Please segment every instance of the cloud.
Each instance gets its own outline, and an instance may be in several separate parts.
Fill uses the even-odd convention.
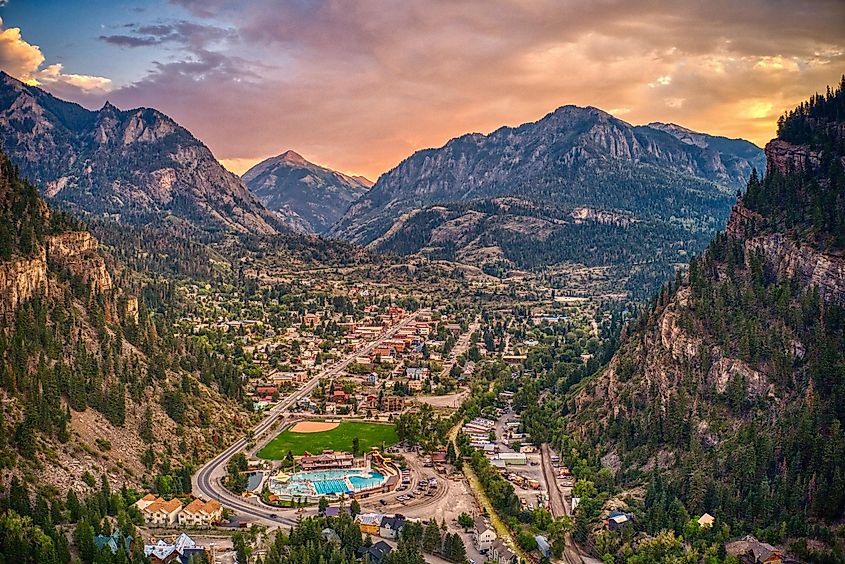
[[[44,67],[45,58],[39,47],[31,44],[23,39],[19,28],[5,28],[0,17],[0,67],[8,73],[31,85],[35,85],[64,87],[72,94],[74,90],[84,93],[109,91],[111,84],[111,80],[104,77],[76,74],[64,73],[62,64],[56,63]]]
[[[348,172],[376,176],[417,149],[444,144],[449,138],[471,131],[489,132],[498,127],[534,120],[567,103],[608,108],[632,123],[669,120],[695,129],[764,143],[774,135],[778,114],[838,79],[845,66],[845,4],[839,0],[798,0],[788,3],[753,0],[748,2],[680,0],[670,7],[648,0],[536,0],[521,2],[510,0],[423,0],[351,2],[324,0],[279,3],[273,0],[246,0],[235,6],[222,0],[169,0],[185,10],[186,20],[132,25],[125,35],[162,43],[167,54],[133,83],[111,92],[108,97],[121,106],[155,106],[173,116],[236,168],[289,148],[309,154],[319,162]]]
[[[141,47],[155,45],[161,43],[160,39],[153,37],[148,37],[124,35],[99,36],[99,39],[111,44],[123,47]]]
[[[185,20],[172,22],[140,25],[132,23],[123,26],[133,31],[131,35],[121,34],[100,36],[99,39],[108,43],[124,47],[145,47],[170,43],[195,49],[200,49],[219,42],[237,39],[237,34],[235,30],[209,25],[205,25]]]

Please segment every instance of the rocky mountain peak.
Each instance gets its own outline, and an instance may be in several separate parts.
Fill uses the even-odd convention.
[[[279,160],[292,164],[302,166],[312,164],[299,154],[292,150],[287,150],[279,156]]]
[[[26,85],[6,75],[0,83],[0,134],[5,150],[24,176],[42,189],[47,196],[61,201],[79,213],[112,215],[126,222],[147,222],[154,217],[175,216],[203,229],[265,234],[287,231],[281,216],[267,210],[236,176],[225,170],[208,148],[184,128],[162,113],[148,107],[122,111],[107,101],[99,111],[91,111],[77,104],[61,100],[36,87]],[[25,105],[19,101],[21,91],[26,97]]]
[[[338,220],[351,204],[367,191],[372,184],[367,180],[350,176],[310,162],[293,150],[288,150],[278,156],[269,158],[257,164],[244,174],[242,179],[269,209],[298,218],[304,230],[313,233],[322,233]]]

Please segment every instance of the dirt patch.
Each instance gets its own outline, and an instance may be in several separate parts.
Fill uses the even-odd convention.
[[[314,433],[332,430],[338,427],[339,423],[334,423],[311,421],[303,421],[295,424],[290,430],[291,432],[302,433]]]

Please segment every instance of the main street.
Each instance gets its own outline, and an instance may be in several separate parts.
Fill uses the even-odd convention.
[[[226,465],[233,456],[247,446],[248,438],[244,437],[234,443],[199,469],[192,479],[194,496],[202,498],[216,500],[226,507],[242,515],[255,518],[267,524],[294,525],[296,520],[276,514],[276,508],[270,508],[253,499],[248,499],[231,492],[224,487],[220,480],[225,473]],[[353,352],[327,367],[309,380],[301,387],[289,395],[267,412],[267,416],[252,429],[252,438],[257,440],[261,435],[271,429],[283,427],[287,415],[286,411],[301,399],[308,396],[323,378],[330,378],[341,373],[354,361],[355,357],[367,354],[416,319],[422,311],[418,311],[408,316],[399,323],[390,328],[375,340],[364,347]]]

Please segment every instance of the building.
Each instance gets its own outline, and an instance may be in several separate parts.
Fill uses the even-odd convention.
[[[108,547],[113,554],[118,552],[121,545],[123,546],[126,554],[130,556],[133,540],[132,536],[122,535],[120,529],[116,529],[111,535],[94,535],[94,542],[98,551]]]
[[[182,509],[182,503],[177,499],[165,500],[161,497],[150,500],[152,494],[149,494],[134,504],[141,511],[145,524],[153,526],[167,526],[176,524],[178,516]]]
[[[727,554],[738,558],[738,560],[744,564],[781,564],[783,561],[782,551],[778,548],[766,543],[761,542],[752,535],[747,535],[741,539],[730,543],[726,545]]]
[[[365,514],[360,514],[355,517],[355,522],[361,531],[362,535],[368,534],[372,536],[377,536],[380,532],[380,527],[383,517],[381,514],[371,513],[363,513]]]
[[[606,525],[609,530],[616,531],[621,529],[630,523],[632,516],[630,513],[625,513],[618,511],[611,512],[606,520]]]
[[[299,464],[303,470],[333,469],[334,468],[352,468],[354,459],[352,453],[340,452],[336,452],[332,450],[324,450],[321,454],[317,455],[306,454],[299,459]]]
[[[704,513],[697,521],[700,526],[704,528],[712,526],[715,521],[714,517],[708,513]]]
[[[383,541],[379,541],[368,547],[362,546],[358,549],[357,554],[358,558],[365,562],[369,562],[371,564],[381,564],[392,549],[390,545]]]
[[[144,545],[144,554],[150,560],[151,564],[187,563],[192,557],[205,558],[205,548],[196,544],[194,540],[186,534],[182,532],[172,544],[160,539],[156,544]]]
[[[473,540],[477,550],[482,551],[489,550],[497,538],[496,533],[483,517],[480,516],[475,518],[473,530]]]
[[[495,459],[503,461],[508,465],[527,465],[527,457],[525,453],[503,452],[495,455]]]
[[[488,560],[491,560],[500,564],[514,564],[517,560],[517,556],[500,540],[496,540],[491,546]]]
[[[380,531],[379,533],[382,538],[394,539],[398,538],[399,534],[405,523],[406,519],[404,516],[397,514],[392,517],[385,516],[382,520],[380,526]]]
[[[405,404],[405,398],[398,396],[384,396],[383,399],[383,410],[386,412],[392,412],[403,411]]]
[[[195,499],[178,514],[178,523],[181,525],[195,527],[207,527],[222,520],[222,505],[215,500],[209,500],[207,503],[199,499]]]
[[[406,377],[410,380],[420,380],[425,378],[427,370],[426,368],[418,367],[407,367],[406,370]]]

